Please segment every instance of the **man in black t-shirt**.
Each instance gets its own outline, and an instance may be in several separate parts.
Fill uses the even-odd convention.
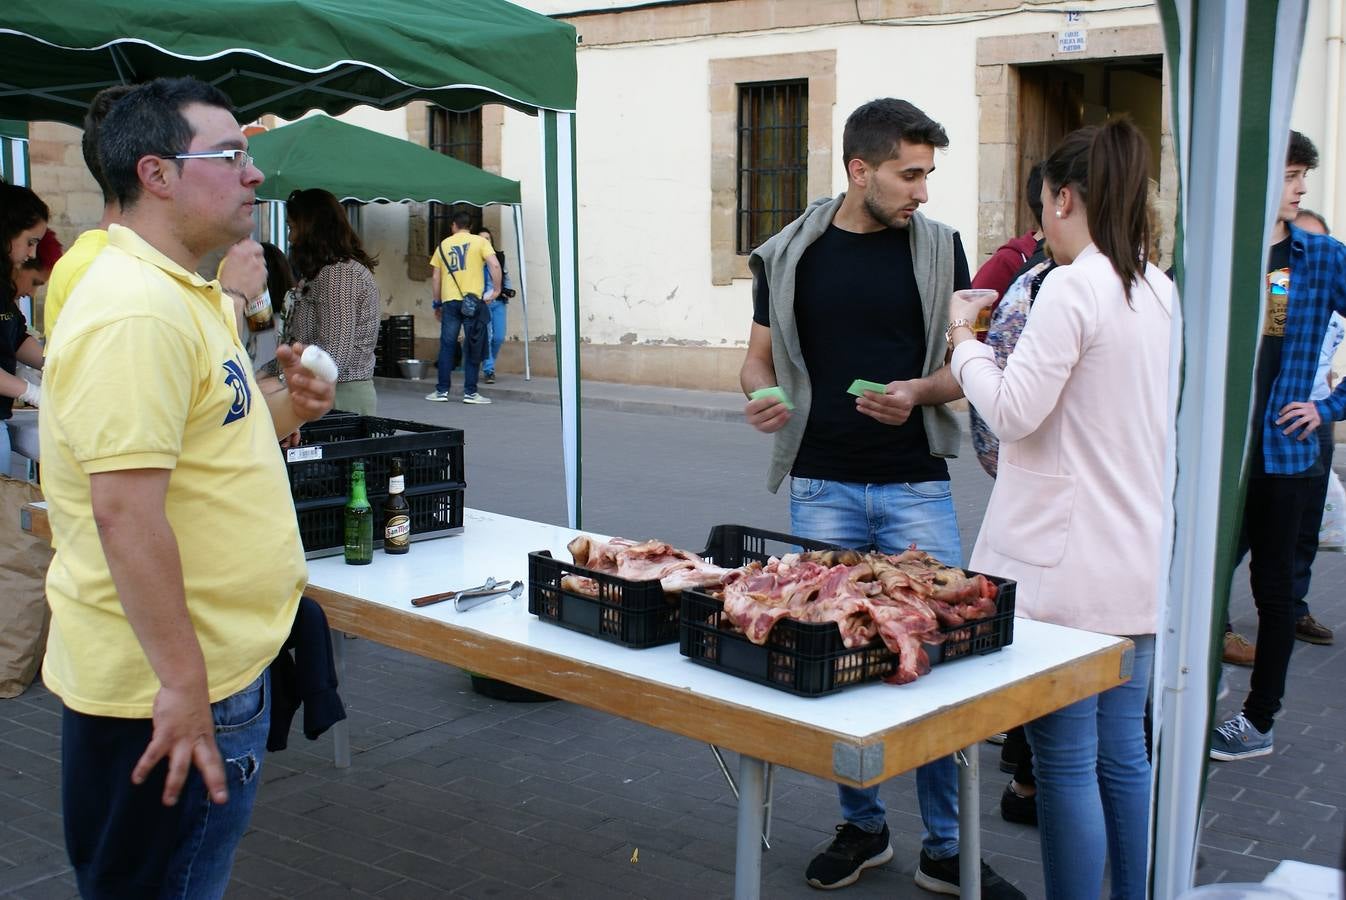
[[[961,564],[962,552],[945,459],[957,454],[961,430],[945,403],[962,395],[945,366],[947,301],[953,290],[970,286],[967,263],[956,231],[919,214],[937,149],[949,144],[943,128],[905,100],[883,99],[862,106],[848,118],[842,143],[849,190],[838,198],[819,201],[753,253],[749,262],[754,278],[754,317],[740,384],[749,400],[744,413],[752,427],[776,437],[767,485],[773,491],[790,475],[792,533],[857,549],[897,553],[914,544],[951,565]],[[884,864],[894,855],[879,790],[838,786],[844,821],[830,847],[811,862],[804,877],[815,888],[837,888],[854,882],[865,868]],[[917,783],[925,836],[915,881],[928,890],[956,894],[959,882],[956,766],[950,756],[919,768]],[[1022,898],[1023,894],[982,865],[983,897]],[[859,378],[885,387],[852,396],[847,389]],[[789,401],[759,393],[777,387]]]

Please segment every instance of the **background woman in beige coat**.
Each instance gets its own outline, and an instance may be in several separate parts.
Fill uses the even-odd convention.
[[[1138,129],[1124,120],[1071,133],[1044,164],[1043,228],[1059,267],[1044,280],[1035,309],[1003,371],[967,327],[979,307],[955,296],[950,309],[953,374],[1001,442],[999,473],[971,561],[971,568],[1018,581],[1017,612],[1026,618],[1131,637],[1137,646],[1131,682],[1057,712],[1027,726],[1037,771],[1044,874],[1049,898],[1099,897],[1106,855],[1110,862],[1112,898],[1145,898],[1150,768],[1145,753],[1143,719],[1151,671],[1162,573],[1161,531],[1167,505],[1164,474],[1169,424],[1170,340],[1177,312],[1172,283],[1145,258],[1150,239],[1147,213],[1148,149]]]

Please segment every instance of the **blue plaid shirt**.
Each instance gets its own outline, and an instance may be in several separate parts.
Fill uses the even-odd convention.
[[[1320,452],[1320,442],[1314,437],[1302,441],[1286,435],[1276,423],[1280,410],[1289,403],[1308,401],[1312,392],[1322,344],[1332,311],[1346,315],[1346,246],[1332,237],[1307,233],[1290,225],[1290,278],[1281,366],[1268,396],[1262,427],[1262,442],[1265,470],[1269,475],[1293,475],[1304,471],[1316,462]],[[1331,422],[1346,418],[1346,380],[1329,395],[1315,404],[1325,427],[1331,428]]]

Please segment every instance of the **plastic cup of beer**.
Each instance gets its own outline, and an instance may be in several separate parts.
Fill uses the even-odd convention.
[[[964,301],[973,302],[993,300],[998,296],[998,292],[991,289],[966,289],[954,292],[954,297]],[[979,310],[972,327],[973,332],[977,334],[985,334],[989,329],[991,318],[991,306],[989,304]]]
[[[271,329],[273,325],[273,311],[269,293],[264,289],[259,295],[248,300],[245,304],[244,311],[249,332],[256,333]]]

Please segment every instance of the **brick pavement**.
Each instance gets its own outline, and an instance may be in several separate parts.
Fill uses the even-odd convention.
[[[565,703],[506,704],[476,695],[464,673],[362,640],[348,641],[344,695],[350,710],[354,766],[344,771],[330,766],[331,739],[309,742],[296,732],[287,751],[267,758],[258,808],[238,856],[229,897],[542,897],[565,898],[728,896],[732,890],[734,803],[708,749],[692,741]],[[1211,764],[1198,881],[1259,881],[1282,859],[1339,865],[1346,795],[1343,644],[1327,648],[1297,645],[1275,755],[1257,761]],[[593,471],[593,528],[635,534],[667,514],[661,492],[623,507],[601,498],[594,485],[636,484],[641,448],[648,447],[674,479],[694,472],[704,482],[683,510],[675,539],[695,543],[711,521],[740,519],[779,528],[784,502],[760,490],[760,443],[731,423],[650,417],[610,409],[586,412],[586,456]],[[0,703],[0,895],[19,897],[67,897],[76,894],[64,857],[59,809],[59,703],[38,684],[21,698]],[[389,391],[383,402],[387,414],[468,422],[470,503],[516,514],[555,518],[556,495],[538,483],[555,477],[555,413],[537,404],[502,402],[486,408],[423,404]],[[816,897],[802,881],[802,867],[830,837],[837,810],[832,786],[795,772],[777,772],[771,850],[763,859],[764,897]],[[1032,897],[1042,896],[1036,830],[1004,823],[998,817],[998,747],[982,746],[983,839],[988,861]],[[850,897],[929,897],[911,882],[921,831],[909,775],[884,787],[897,856],[844,892]],[[1318,618],[1340,631],[1346,628],[1346,557],[1330,553],[1317,564],[1311,601]],[[990,484],[966,457],[954,463],[955,492],[966,540],[971,539]],[[1255,623],[1243,571],[1235,578],[1234,623],[1248,634]],[[1238,708],[1247,670],[1231,669],[1231,695],[1217,706],[1221,714]],[[718,473],[704,464],[717,450],[751,459]],[[525,458],[521,447],[549,448]]]

